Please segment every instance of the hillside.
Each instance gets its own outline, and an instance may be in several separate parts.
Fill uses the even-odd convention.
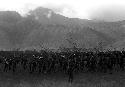
[[[23,48],[38,47],[39,49],[40,45],[43,45],[44,47],[53,48],[57,48],[61,46],[71,47],[73,43],[76,43],[77,46],[85,48],[96,47],[100,42],[104,43],[101,45],[104,47],[111,45],[115,43],[121,43],[121,42],[125,37],[125,25],[124,21],[112,22],[106,22],[91,20],[82,19],[74,18],[69,18],[56,13],[53,10],[41,7],[38,8],[29,12],[29,14],[25,17],[19,16],[21,15],[16,12],[12,11],[1,11],[0,14],[0,43],[0,48]]]

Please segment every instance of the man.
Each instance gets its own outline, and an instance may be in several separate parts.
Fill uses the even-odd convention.
[[[68,77],[69,75],[68,82],[72,83],[74,78],[73,75],[75,63],[74,63],[72,58],[71,58],[69,59],[68,60],[68,71],[67,69],[68,73]]]

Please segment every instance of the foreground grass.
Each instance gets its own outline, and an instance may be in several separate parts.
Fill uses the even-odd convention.
[[[17,73],[13,74],[12,72],[6,73],[0,72],[0,87],[125,87],[125,72],[114,72],[113,74],[103,73],[82,73],[77,75],[76,74],[74,78],[75,78],[72,84],[68,83],[67,80],[67,76],[62,74],[41,75],[35,74],[31,75],[27,73]]]

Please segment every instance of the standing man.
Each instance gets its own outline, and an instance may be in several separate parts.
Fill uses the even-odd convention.
[[[74,78],[73,72],[74,74],[74,68],[75,64],[72,57],[68,59],[68,68],[67,72],[68,70],[68,75],[69,77],[68,82],[72,83]]]

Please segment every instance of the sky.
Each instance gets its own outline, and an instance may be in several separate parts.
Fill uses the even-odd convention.
[[[36,8],[37,7],[41,6],[52,9],[57,13],[61,14],[68,17],[74,18],[89,19],[99,20],[110,21],[117,21],[125,19],[125,0],[0,0],[0,10],[13,10],[17,11],[23,15],[27,13],[28,11],[32,9],[32,10]]]

